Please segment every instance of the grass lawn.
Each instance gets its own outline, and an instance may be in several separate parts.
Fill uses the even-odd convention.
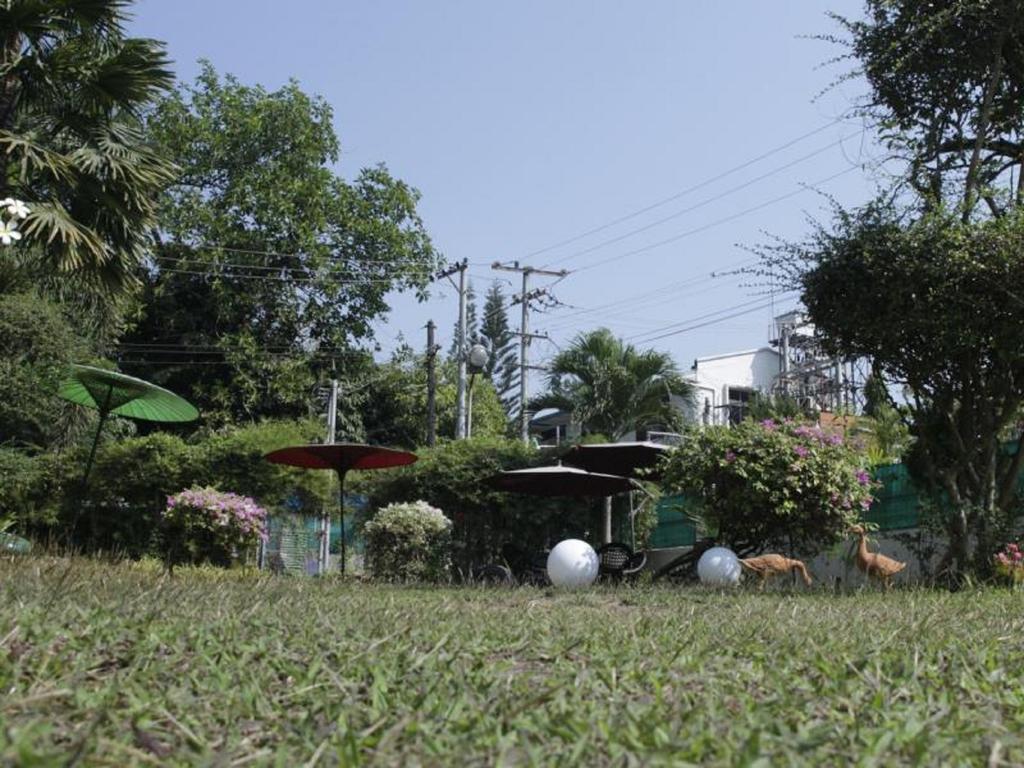
[[[601,588],[570,595],[531,589],[511,590],[404,588],[289,577],[263,578],[241,572],[183,571],[168,579],[151,567],[4,557],[0,562],[0,763],[111,765],[141,764],[268,765],[571,765],[777,764],[781,765],[1024,764],[1024,619],[1021,596],[1006,591],[858,593],[719,593],[681,587]]]

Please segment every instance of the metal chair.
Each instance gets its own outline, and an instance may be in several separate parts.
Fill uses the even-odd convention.
[[[646,563],[646,553],[642,551],[634,553],[630,546],[620,542],[613,542],[601,546],[597,551],[599,562],[599,575],[616,582],[620,581],[626,576],[630,576],[639,572],[643,569]]]

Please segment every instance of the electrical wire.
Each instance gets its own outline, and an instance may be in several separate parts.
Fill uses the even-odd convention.
[[[528,253],[527,258],[540,255],[580,240],[632,219],[670,203],[759,162],[792,146],[806,139],[816,135],[841,122],[843,118],[839,118],[795,138],[764,153],[690,187],[642,208],[574,236]]]
[[[643,226],[626,232],[613,238],[606,240],[550,262],[549,266],[564,263],[642,233],[732,195],[804,162],[842,144],[847,140],[858,135],[857,133],[852,133],[834,142],[775,168],[763,174],[662,218],[658,219]],[[859,133],[863,134],[868,129],[864,129]]]

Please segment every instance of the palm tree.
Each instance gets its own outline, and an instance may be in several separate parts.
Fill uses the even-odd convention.
[[[612,440],[617,440],[632,431],[653,427],[675,430],[682,426],[683,414],[669,399],[674,396],[689,400],[693,394],[693,386],[682,377],[670,355],[652,350],[641,351],[617,338],[607,329],[602,328],[576,337],[571,346],[558,354],[551,364],[548,375],[549,391],[532,402],[533,408],[556,407],[573,412],[575,419],[589,432],[602,434]]]
[[[99,280],[107,289],[124,287],[143,258],[154,232],[157,195],[174,178],[175,167],[146,143],[139,117],[174,82],[161,42],[125,37],[127,0],[0,0],[0,154],[3,158],[0,197],[12,196],[29,202],[32,212],[22,227],[26,244],[35,244],[24,252],[39,274],[56,271]]]

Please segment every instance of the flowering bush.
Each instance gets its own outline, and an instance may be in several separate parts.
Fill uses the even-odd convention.
[[[438,509],[423,501],[387,505],[365,524],[367,568],[375,578],[408,581],[438,581],[448,578],[451,562],[451,536],[452,522]]]
[[[686,494],[697,503],[701,520],[721,543],[742,547],[776,546],[811,553],[838,540],[870,505],[872,481],[864,466],[864,459],[841,435],[804,424],[768,419],[759,422],[749,421],[730,427],[713,427],[687,432],[681,445],[666,458],[663,475],[667,492]]]
[[[31,211],[24,202],[9,197],[0,200],[0,245],[9,246],[21,239],[23,234],[18,230],[18,222],[25,219]]]
[[[167,534],[168,554],[172,561],[186,560],[192,563],[209,562],[218,565],[227,565],[253,548],[261,539],[266,540],[266,511],[251,498],[208,488],[195,487],[181,492],[168,498],[163,517]]]
[[[1024,583],[1024,552],[1017,543],[1009,543],[995,557],[995,569],[998,574],[1010,580],[1015,584]]]

